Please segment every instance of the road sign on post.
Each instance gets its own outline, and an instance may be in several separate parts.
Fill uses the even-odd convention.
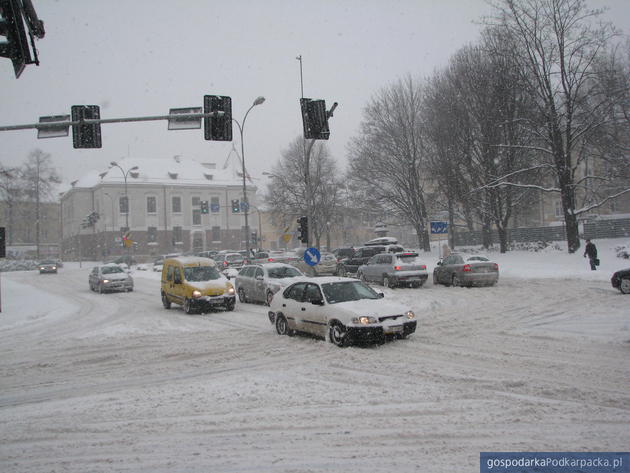
[[[321,255],[318,249],[313,247],[309,248],[308,247],[304,253],[303,259],[309,266],[313,266],[318,265],[321,259]]]
[[[431,234],[447,234],[448,232],[448,222],[440,221],[432,221],[431,220],[430,225]]]

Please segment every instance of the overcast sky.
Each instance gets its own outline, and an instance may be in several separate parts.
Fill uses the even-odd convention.
[[[45,23],[46,37],[37,41],[41,66],[30,65],[16,81],[10,60],[0,57],[0,125],[36,123],[40,116],[69,114],[71,105],[100,104],[102,118],[112,118],[168,114],[169,108],[203,106],[203,95],[231,95],[234,117],[240,121],[255,98],[262,95],[267,101],[250,112],[245,125],[245,153],[247,170],[254,178],[270,170],[290,141],[303,132],[300,111],[300,68],[296,56],[303,55],[304,97],[325,99],[328,109],[334,101],[340,103],[331,122],[330,150],[342,168],[346,165],[346,143],[357,131],[365,104],[377,90],[408,74],[426,76],[445,65],[458,48],[479,38],[479,18],[492,10],[483,0],[326,0],[312,1],[290,0],[182,0],[178,2],[162,0],[32,0],[39,16]],[[167,131],[167,121],[102,125],[102,149],[73,150],[71,137],[37,140],[35,130],[0,132],[0,164],[19,166],[36,147],[52,155],[53,161],[67,183],[94,169],[104,170],[109,162],[126,156],[147,158],[180,155],[223,166],[233,144],[203,140],[203,130]],[[630,28],[630,3],[626,0],[590,1],[595,6],[609,5],[608,18],[627,33]],[[240,150],[238,127],[234,127],[234,145]]]

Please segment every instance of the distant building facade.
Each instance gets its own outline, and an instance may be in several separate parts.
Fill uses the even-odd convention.
[[[214,163],[203,163],[177,156],[169,159],[140,159],[126,158],[102,173],[91,173],[72,183],[72,187],[61,198],[62,257],[66,259],[109,259],[129,252],[140,260],[147,260],[158,255],[226,249],[245,249],[245,228],[242,175],[232,168],[218,170]],[[259,218],[256,205],[256,188],[248,179],[246,188],[249,204],[249,232],[256,231]],[[84,220],[93,212],[98,213],[99,218],[93,226],[82,229]],[[123,236],[133,242],[129,250],[123,246]],[[207,213],[202,213],[202,205],[207,201]]]

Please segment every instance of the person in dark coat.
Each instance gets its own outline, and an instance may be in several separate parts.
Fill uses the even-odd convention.
[[[594,243],[592,243],[590,239],[586,239],[586,245],[584,254],[584,258],[588,256],[591,269],[592,270],[596,270],[597,250],[597,249]]]

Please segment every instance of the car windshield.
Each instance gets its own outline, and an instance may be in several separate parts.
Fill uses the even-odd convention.
[[[194,282],[198,282],[214,280],[221,278],[221,276],[217,269],[213,266],[197,266],[193,267],[188,267],[184,268],[184,277],[186,281]]]
[[[296,269],[292,267],[279,267],[273,268],[268,269],[268,274],[269,278],[279,278],[277,279],[292,277],[302,276],[302,274]]]
[[[227,255],[225,258],[225,260],[230,262],[241,261],[243,260],[243,256],[241,255]]]
[[[379,297],[375,291],[360,281],[351,281],[345,282],[326,283],[322,284],[322,288],[327,301],[331,304],[364,299],[378,299]]]
[[[45,260],[40,263],[41,265],[45,265],[56,264],[56,262],[48,260]]]
[[[111,265],[113,266],[106,266],[102,268],[102,272],[103,274],[107,274],[124,273],[123,269],[119,266],[115,266]]]

